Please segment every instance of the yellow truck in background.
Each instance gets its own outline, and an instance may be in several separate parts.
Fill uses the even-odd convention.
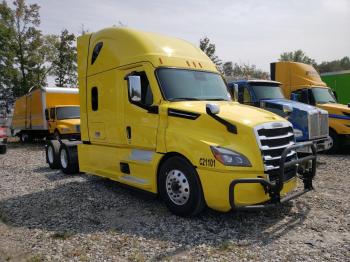
[[[337,103],[336,97],[332,90],[322,81],[319,74],[311,65],[295,62],[278,62],[274,63],[271,63],[271,79],[282,83],[281,87],[286,97],[290,98],[297,101],[316,106],[329,112],[329,134],[331,138],[333,146],[327,151],[330,153],[337,153],[342,146],[350,144],[350,105],[347,106],[342,104]],[[310,123],[315,129],[320,128],[321,123],[316,122]]]
[[[26,95],[19,98],[15,101],[14,110],[12,121],[11,128],[13,134],[19,136],[22,142],[26,142],[36,138],[54,137],[59,138],[80,137],[80,107],[79,92],[78,88],[46,87],[30,90]]]
[[[78,72],[81,112],[81,141],[52,140],[47,143],[46,150],[47,162],[51,168],[60,167],[64,173],[71,174],[81,171],[105,177],[133,187],[159,195],[172,213],[182,216],[192,216],[202,211],[205,206],[221,211],[244,209],[258,209],[274,206],[304,194],[312,189],[312,180],[316,171],[316,150],[312,142],[296,146],[292,125],[287,120],[267,111],[233,102],[223,79],[213,63],[200,49],[185,41],[156,34],[143,32],[125,28],[108,28],[95,33],[86,34],[78,38]],[[311,147],[314,153],[305,158],[297,159],[296,149],[300,147]],[[312,167],[309,172],[297,176],[297,164],[312,161]],[[300,191],[295,191],[298,177],[302,178],[304,189]]]

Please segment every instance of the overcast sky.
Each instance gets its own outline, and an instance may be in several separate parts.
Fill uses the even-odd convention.
[[[269,71],[269,63],[277,59],[282,52],[301,49],[318,62],[337,59],[350,55],[350,0],[221,0],[217,1],[195,0],[191,1],[173,0],[155,0],[129,0],[125,1],[111,0],[26,0],[30,3],[38,3],[41,7],[41,28],[44,33],[53,33],[57,34],[64,28],[75,33],[79,33],[83,24],[90,32],[121,23],[131,28],[160,33],[184,39],[198,45],[200,37],[207,36],[216,44],[217,54],[223,61],[243,62],[257,65],[257,67]]]

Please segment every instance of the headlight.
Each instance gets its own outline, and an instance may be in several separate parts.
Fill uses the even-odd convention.
[[[283,112],[287,114],[291,114],[293,111],[293,107],[292,107],[288,105],[283,105]]]
[[[211,149],[214,156],[219,162],[227,166],[243,166],[250,167],[251,165],[250,161],[243,155],[237,152],[227,149],[220,147],[211,146]]]
[[[303,136],[303,132],[301,130],[297,129],[292,129],[294,130],[294,134],[296,138],[302,137]]]

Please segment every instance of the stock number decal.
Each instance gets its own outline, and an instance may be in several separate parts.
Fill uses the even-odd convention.
[[[215,167],[215,159],[205,158],[200,158],[199,163],[202,166]]]

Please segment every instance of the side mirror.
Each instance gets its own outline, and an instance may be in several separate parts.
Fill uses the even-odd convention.
[[[300,101],[301,99],[300,100],[301,96],[300,94],[292,93],[291,96],[291,100],[296,101]]]
[[[337,101],[338,101],[338,96],[336,91],[334,90],[332,90],[333,94]]]
[[[238,102],[243,104],[244,102],[244,88],[242,85],[241,87],[237,86],[237,100]]]
[[[234,84],[232,90],[233,95],[234,99],[234,101],[238,102],[238,92],[239,94],[238,89],[238,84]]]
[[[308,91],[307,89],[303,90],[302,91],[300,97],[300,102],[308,104],[310,104],[309,98]]]
[[[45,118],[48,122],[49,118],[49,113],[48,109],[45,109]]]
[[[139,76],[128,76],[127,79],[128,81],[129,97],[132,102],[140,102],[141,100],[141,77]]]

